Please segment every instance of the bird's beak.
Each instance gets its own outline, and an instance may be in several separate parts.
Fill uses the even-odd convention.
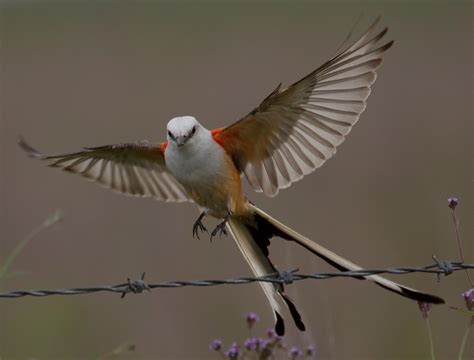
[[[176,142],[179,147],[183,146],[186,142],[187,141],[187,137],[185,136],[179,136],[177,137],[176,138]]]

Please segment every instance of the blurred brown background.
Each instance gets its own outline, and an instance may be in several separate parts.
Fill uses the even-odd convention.
[[[256,106],[281,80],[285,85],[305,75],[331,56],[362,12],[365,16],[359,31],[380,13],[396,45],[388,52],[365,113],[334,159],[274,199],[248,192],[252,200],[290,226],[366,267],[429,264],[433,253],[442,259],[458,259],[447,201],[448,195],[458,196],[461,233],[468,262],[473,262],[473,135],[472,2],[319,2],[205,3],[6,1],[1,8],[1,92],[0,259],[4,259],[25,235],[58,207],[66,213],[66,219],[58,228],[42,232],[21,254],[13,268],[27,273],[3,282],[2,290],[88,286],[121,282],[146,270],[148,281],[215,278],[248,275],[250,271],[230,238],[193,240],[190,229],[198,213],[193,205],[169,204],[120,196],[81,179],[46,167],[26,157],[15,144],[20,133],[45,152],[66,152],[89,146],[143,139],[164,140],[167,120],[177,115],[194,115],[209,129],[232,122]],[[250,310],[262,315],[256,335],[273,325],[271,314],[258,284],[201,288],[165,289],[123,299],[113,294],[0,300],[0,356],[4,359],[91,359],[127,341],[138,345],[132,359],[218,359],[207,347],[211,339],[242,340],[248,335],[242,316]],[[308,329],[303,335],[288,321],[287,343],[301,345],[315,343],[321,359],[421,359],[430,356],[426,329],[416,304],[382,290],[370,283],[347,279],[305,281],[287,287],[302,312]],[[436,307],[431,313],[435,350],[439,359],[456,358],[467,318],[445,306]],[[460,294],[469,287],[464,273],[456,273],[438,283],[434,276],[416,274],[396,278],[402,282],[443,296],[450,305],[464,307]],[[282,270],[298,267],[304,272],[330,270],[324,263],[291,245],[275,239],[271,255]],[[465,351],[472,356],[474,349],[472,342]]]

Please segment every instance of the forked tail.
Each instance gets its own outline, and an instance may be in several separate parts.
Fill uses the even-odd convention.
[[[264,212],[254,205],[250,204],[254,217],[252,221],[231,217],[227,223],[227,227],[252,270],[256,276],[263,276],[277,271],[269,258],[268,246],[272,237],[277,236],[284,239],[295,242],[341,271],[349,271],[360,270],[364,269],[311,240],[301,235]],[[280,336],[284,333],[283,306],[287,306],[298,328],[304,332],[305,327],[295,306],[289,298],[283,292],[283,285],[259,282],[274,312],[276,324],[275,329]],[[387,279],[378,275],[361,276],[360,277],[374,282],[383,288],[415,301],[436,304],[443,304],[444,300],[439,297],[416,290]]]
[[[265,232],[265,228],[258,226],[250,225],[238,218],[230,217],[227,223],[227,228],[234,239],[247,262],[256,276],[263,276],[278,272],[268,257],[268,247],[271,236]],[[283,318],[283,307],[286,305],[290,311],[296,325],[301,331],[305,331],[305,326],[301,319],[300,315],[289,297],[284,294],[284,288],[282,284],[265,282],[259,282],[272,308],[275,320],[275,331],[280,336],[284,335],[285,329]]]

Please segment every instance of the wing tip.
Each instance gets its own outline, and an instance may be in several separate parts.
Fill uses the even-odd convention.
[[[374,28],[381,22],[382,18],[382,14],[378,14],[373,22],[370,26],[369,28]]]
[[[28,143],[26,141],[23,136],[20,133],[18,136],[18,142],[17,140],[18,145],[29,157],[37,159],[45,159],[47,156],[38,151],[34,148]]]
[[[396,40],[390,40],[388,43],[383,46],[384,51],[388,50],[390,48],[394,45],[395,41]]]

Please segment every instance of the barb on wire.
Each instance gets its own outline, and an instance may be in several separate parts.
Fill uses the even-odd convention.
[[[128,278],[127,282],[115,285],[79,288],[69,288],[49,290],[20,290],[0,293],[0,298],[17,298],[27,296],[39,297],[57,295],[74,295],[87,294],[99,292],[105,292],[122,293],[122,298],[129,293],[140,293],[158,288],[177,288],[187,286],[207,286],[247,284],[257,282],[265,282],[287,284],[297,281],[309,279],[320,280],[341,277],[359,278],[372,275],[387,274],[401,275],[412,273],[432,273],[438,276],[442,274],[448,275],[456,271],[474,269],[474,264],[465,264],[461,262],[444,261],[440,261],[435,258],[436,263],[427,266],[419,267],[400,267],[384,268],[364,269],[355,271],[337,272],[323,272],[308,274],[297,273],[298,269],[280,272],[260,277],[243,277],[213,280],[171,281],[155,283],[146,283],[144,279],[145,272],[139,280],[131,280]]]

